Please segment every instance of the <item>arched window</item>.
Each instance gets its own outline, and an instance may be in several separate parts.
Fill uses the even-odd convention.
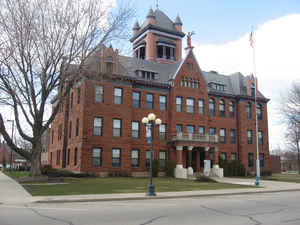
[[[215,103],[214,99],[211,98],[209,101],[209,110],[210,116],[214,116],[215,114]]]
[[[224,117],[225,117],[225,102],[222,98],[219,102],[219,116]]]
[[[235,107],[234,102],[230,102],[229,105],[229,113],[231,118],[233,118],[235,115]]]
[[[252,118],[251,109],[251,103],[247,103],[246,108],[246,113],[247,119],[251,119]]]
[[[257,118],[258,120],[262,120],[262,107],[259,103],[257,106]]]

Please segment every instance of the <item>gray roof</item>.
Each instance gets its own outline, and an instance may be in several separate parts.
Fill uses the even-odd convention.
[[[123,56],[119,56],[119,74],[127,76],[134,77],[137,79],[143,79],[136,75],[136,71],[138,70],[142,70],[147,71],[158,73],[158,79],[154,81],[156,82],[166,84],[167,84],[169,79],[174,75],[180,65],[181,61],[176,62],[172,64],[160,63],[154,62],[147,60],[139,59],[132,57]]]
[[[176,24],[181,25],[182,25],[182,22],[179,16],[178,14],[175,20],[175,24],[178,25]]]

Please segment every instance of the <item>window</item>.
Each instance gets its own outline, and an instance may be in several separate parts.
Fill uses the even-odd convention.
[[[160,110],[165,111],[166,111],[166,107],[167,97],[162,95],[159,97],[160,106]]]
[[[258,120],[262,120],[262,107],[259,103],[257,106],[257,118]]]
[[[103,124],[101,123],[103,123],[103,119],[98,117],[94,117],[94,121],[93,134],[95,136],[102,136],[102,128]]]
[[[68,149],[67,152],[67,165],[70,165],[70,149]]]
[[[198,106],[199,114],[203,115],[204,113],[204,100],[200,99],[199,101],[198,99]]]
[[[162,45],[158,45],[157,48],[157,57],[159,58],[163,58],[163,46]]]
[[[210,116],[214,116],[215,114],[215,103],[214,99],[209,99],[209,112]]]
[[[121,119],[113,119],[113,137],[121,137]]]
[[[219,116],[221,117],[225,117],[225,102],[222,98],[219,102]]]
[[[258,143],[259,145],[263,145],[263,132],[262,131],[258,131]]]
[[[95,86],[95,102],[103,102],[104,98],[104,93],[103,86]]]
[[[246,106],[246,115],[247,119],[251,119],[252,118],[251,109],[251,103],[248,103]]]
[[[74,166],[78,165],[77,164],[77,156],[78,152],[77,148],[75,148],[74,153]]]
[[[183,128],[182,124],[177,124],[176,127],[176,132],[179,133],[183,132]]]
[[[166,124],[161,124],[159,127],[159,134],[160,140],[166,140]]]
[[[73,104],[73,92],[71,94],[70,103],[70,107],[72,110]]]
[[[76,136],[80,135],[79,134],[79,118],[77,118],[76,121]]]
[[[121,149],[115,148],[113,149],[112,150],[112,167],[120,167],[121,165]]]
[[[139,158],[140,160],[139,154],[140,156],[140,151],[138,150],[132,150],[131,153],[131,167],[137,168],[138,166],[139,168]]]
[[[264,153],[260,153],[259,155],[260,165],[261,168],[264,168],[264,162],[265,160]]]
[[[136,121],[132,122],[132,137],[135,138],[139,138],[139,122],[134,122]]]
[[[226,144],[226,130],[223,128],[221,128],[220,131],[220,142],[224,144],[225,142]]]
[[[147,93],[146,96],[146,108],[149,109],[153,109],[154,105],[154,98],[153,94],[151,94]]]
[[[59,150],[57,150],[57,154],[56,165],[59,165],[60,163],[60,155],[61,151]]]
[[[236,130],[234,129],[230,129],[230,142],[231,144],[235,144],[236,142]]]
[[[70,121],[69,128],[69,138],[73,137],[72,136],[72,121]]]
[[[253,142],[252,134],[252,130],[248,130],[247,132],[247,136],[248,144],[252,144]]]
[[[186,101],[186,111],[189,113],[194,113],[194,99],[191,98],[187,98]]]
[[[146,150],[146,168],[150,168],[151,152],[150,150]]]
[[[229,114],[232,119],[235,115],[235,106],[233,102],[230,102],[229,105]]]
[[[237,153],[231,153],[231,161],[233,161],[237,160]]]
[[[50,152],[50,165],[52,165],[53,159],[53,152]]]
[[[210,128],[209,130],[209,134],[212,135],[216,135],[216,128]]]
[[[80,104],[80,99],[81,95],[80,97],[81,93],[81,89],[79,88],[77,88],[77,104]]]
[[[108,73],[112,73],[113,71],[113,63],[111,62],[106,62],[106,72]]]
[[[52,137],[51,142],[53,145],[54,139],[54,130],[52,130]]]
[[[176,97],[176,112],[182,112],[182,97]]]
[[[93,148],[92,151],[92,166],[95,167],[100,167],[102,164],[102,149],[100,148]]]
[[[225,152],[221,152],[220,156],[221,160],[225,160],[226,162],[227,158],[227,154]]]
[[[201,135],[205,135],[205,127],[203,126],[199,126],[199,134]]]
[[[163,150],[159,151],[159,168],[165,168],[166,164],[166,151],[161,151]]]
[[[61,140],[62,138],[62,124],[60,124],[58,128],[58,140]]]
[[[187,132],[188,133],[195,133],[195,126],[193,125],[188,125],[186,126]]]
[[[132,104],[133,108],[140,108],[140,92],[133,92],[132,97]]]
[[[188,66],[189,71],[193,71],[193,63],[187,63],[187,68]]]
[[[114,88],[114,104],[122,104],[122,88]]]
[[[254,165],[254,154],[252,153],[248,153],[248,167],[253,167]]]
[[[251,85],[251,96],[254,97],[255,97],[255,85],[253,82]]]
[[[221,91],[225,91],[225,85],[211,82],[211,83],[208,84],[209,87],[216,90]]]

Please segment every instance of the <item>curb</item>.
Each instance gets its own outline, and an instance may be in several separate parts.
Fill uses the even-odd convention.
[[[189,195],[169,196],[155,196],[151,197],[147,196],[143,197],[135,197],[115,198],[105,198],[85,199],[68,199],[62,200],[64,199],[58,200],[39,200],[32,203],[62,203],[83,202],[99,202],[116,201],[120,201],[141,200],[147,200],[168,199],[177,199],[184,198],[207,197],[226,196],[230,196],[250,194],[257,194],[270,193],[289,192],[293,192],[300,191],[300,189],[288,189],[286,190],[276,190],[252,192],[250,191],[246,192],[230,193],[208,194],[197,194]]]

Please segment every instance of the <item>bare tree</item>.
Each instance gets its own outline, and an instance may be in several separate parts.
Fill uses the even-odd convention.
[[[41,136],[55,118],[60,104],[70,91],[74,82],[78,77],[87,57],[95,51],[98,46],[117,40],[128,38],[129,32],[128,26],[130,21],[134,16],[134,11],[130,4],[122,5],[117,8],[103,0],[17,0],[0,0],[0,79],[0,103],[13,109],[17,129],[20,136],[27,142],[31,143],[32,147],[31,151],[26,151],[11,139],[4,124],[3,116],[0,111],[0,131],[10,148],[31,162],[30,176],[39,176],[41,172]],[[68,71],[71,63],[76,63],[78,66],[67,79],[62,79],[61,70]],[[53,109],[49,118],[45,118],[46,107],[55,96],[57,104]],[[30,127],[30,132],[26,132],[24,122]],[[62,91],[57,91],[59,87],[63,87]]]
[[[287,140],[287,146],[291,152],[292,151],[297,152],[298,172],[300,174],[300,140],[300,82],[296,82],[292,84],[291,88],[288,92],[287,96],[283,99],[283,101],[281,109],[281,113],[287,126],[286,138]]]

